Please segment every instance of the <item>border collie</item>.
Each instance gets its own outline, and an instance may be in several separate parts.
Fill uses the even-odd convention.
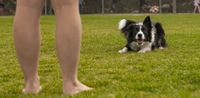
[[[137,22],[130,20],[122,19],[119,23],[119,30],[124,34],[127,41],[127,43],[123,49],[119,50],[119,53],[125,53],[129,51],[136,51],[140,53],[143,53],[154,50],[156,48],[163,49],[167,47],[167,44],[165,38],[164,39],[165,34],[164,30],[162,26],[159,22],[155,23],[152,23],[150,17],[151,16],[147,16],[144,20],[143,22]]]

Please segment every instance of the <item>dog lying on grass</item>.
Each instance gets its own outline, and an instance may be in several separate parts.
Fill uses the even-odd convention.
[[[153,23],[151,21],[150,16],[147,16],[144,20],[143,22],[137,22],[130,20],[122,19],[119,23],[119,29],[124,35],[127,41],[127,43],[123,49],[119,50],[119,53],[125,53],[129,51],[136,51],[140,53],[145,53],[145,52],[154,50],[156,48],[163,49],[167,47],[167,44],[165,38],[165,34],[164,30],[162,26],[159,22]]]

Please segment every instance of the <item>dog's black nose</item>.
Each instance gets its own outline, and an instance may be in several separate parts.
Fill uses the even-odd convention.
[[[138,38],[142,38],[142,34],[138,34]]]

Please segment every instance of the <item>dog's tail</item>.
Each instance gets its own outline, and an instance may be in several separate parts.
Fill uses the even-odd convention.
[[[167,44],[165,38],[165,32],[163,28],[161,23],[157,22],[156,24],[155,22],[155,26],[157,33],[157,40],[158,38],[157,44],[158,48],[166,48],[167,46]]]
[[[126,27],[127,20],[125,19],[123,19],[119,21],[118,25],[118,29],[121,30]]]
[[[124,19],[123,19],[119,21],[118,25],[118,29],[123,32],[127,29],[129,28],[127,27],[131,24],[136,23],[135,21]]]

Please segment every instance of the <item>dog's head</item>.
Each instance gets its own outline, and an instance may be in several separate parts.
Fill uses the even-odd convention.
[[[137,22],[130,20],[122,19],[119,23],[119,28],[121,31],[125,36],[129,44],[130,43],[135,42],[139,45],[143,45],[145,41],[146,42],[150,42],[151,40],[151,35],[152,25],[151,20],[149,16],[147,16],[144,20],[143,22]]]

